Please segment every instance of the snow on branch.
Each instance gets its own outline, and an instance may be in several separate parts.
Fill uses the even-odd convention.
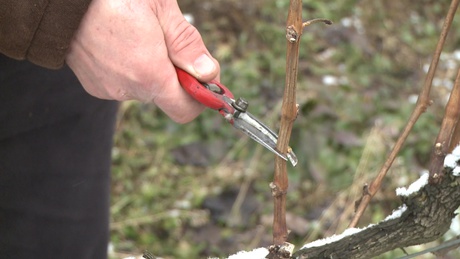
[[[371,224],[364,228],[351,228],[346,230],[341,234],[314,241],[306,244],[294,254],[292,258],[335,258],[340,255],[340,258],[369,258],[397,248],[415,245],[430,242],[442,236],[449,228],[456,209],[460,206],[460,185],[458,181],[460,174],[460,145],[450,154],[446,155],[444,163],[445,176],[440,183],[432,185],[428,184],[428,172],[424,172],[421,176],[408,187],[397,188],[396,192],[403,202],[401,206],[383,220],[376,224]],[[242,251],[227,258],[229,259],[262,259],[269,253],[267,248],[258,248],[250,252]]]
[[[404,196],[408,197],[413,194],[416,193],[426,185],[428,184],[429,173],[428,172],[424,172],[419,179],[412,183],[408,188],[402,187],[397,188],[396,191],[397,196]]]
[[[447,168],[451,168],[452,170],[452,175],[457,177],[460,176],[460,167],[458,164],[458,163],[460,159],[460,146],[457,146],[452,152],[451,154],[446,155],[445,159],[444,160],[444,167]]]

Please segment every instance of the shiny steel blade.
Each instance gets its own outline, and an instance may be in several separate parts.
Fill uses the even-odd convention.
[[[233,117],[233,126],[243,132],[254,140],[262,145],[277,155],[285,160],[289,160],[294,167],[298,162],[298,161],[296,156],[290,147],[287,154],[283,154],[279,152],[276,148],[278,137],[271,129],[258,120],[251,114],[247,112],[242,112],[237,115],[239,117]]]

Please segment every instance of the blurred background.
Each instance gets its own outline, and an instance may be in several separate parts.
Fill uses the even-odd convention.
[[[297,95],[300,113],[294,125],[291,144],[300,162],[296,168],[289,167],[290,186],[287,196],[287,221],[291,231],[289,241],[300,248],[301,244],[344,231],[353,214],[354,203],[360,196],[363,185],[373,179],[413,109],[426,74],[450,1],[420,0],[385,1],[381,0],[308,1],[303,0],[303,19],[326,18],[333,21],[334,25],[315,24],[306,28],[302,36]],[[141,255],[145,249],[162,258],[191,258],[224,257],[243,249],[249,250],[271,244],[273,202],[269,186],[273,178],[274,155],[227,124],[217,112],[208,109],[194,121],[185,125],[175,124],[153,105],[129,101],[121,105],[113,155],[113,172],[111,218],[111,244],[109,251],[111,258],[123,258]],[[249,111],[277,132],[285,74],[285,26],[289,0],[178,0],[182,11],[199,30],[209,50],[221,64],[221,81],[237,96],[249,100]],[[385,180],[382,190],[376,195],[360,223],[361,227],[382,220],[402,203],[395,194],[395,187],[411,184],[426,169],[430,151],[443,115],[443,110],[460,64],[460,17],[455,17],[432,89],[433,104],[419,120]],[[440,241],[405,249],[409,253],[436,246]],[[404,254],[402,250],[394,250],[379,258],[394,258]],[[460,234],[458,223],[443,239]],[[449,254],[454,259],[460,254],[454,251]],[[428,255],[419,258],[435,258]]]

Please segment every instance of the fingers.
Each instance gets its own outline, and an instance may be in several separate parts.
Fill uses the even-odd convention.
[[[167,3],[163,5],[157,5],[156,10],[159,20],[164,32],[165,42],[168,49],[168,55],[175,65],[185,70],[198,79],[205,82],[217,78],[220,71],[218,62],[214,59],[206,48],[199,33],[196,28],[186,21],[178,6],[176,1],[166,1]]]
[[[145,76],[137,77],[147,79],[143,84],[142,91],[138,95],[141,100],[145,102],[153,102],[169,116],[173,120],[179,123],[186,123],[192,120],[196,117],[203,111],[205,107],[192,98],[182,87],[179,82],[177,76],[174,66],[168,56],[167,47],[163,39],[154,48],[153,60],[145,62],[148,68],[144,75]],[[157,39],[162,37],[158,36]]]
[[[123,1],[93,0],[74,37],[66,60],[88,93],[101,99],[123,100],[134,99],[146,102],[153,102],[176,122],[183,123],[190,121],[200,114],[205,107],[196,101],[183,90],[178,81],[174,65],[181,67],[202,81],[208,81],[217,77],[219,72],[218,63],[211,56],[205,47],[197,30],[185,21],[175,1],[167,0],[151,0],[148,5],[142,1]]]
[[[152,101],[167,114],[170,118],[176,122],[181,123],[185,123],[189,122],[198,116],[205,108],[202,104],[193,99],[190,95],[183,90],[178,81],[174,68],[171,66],[173,72],[173,76],[169,77],[164,82],[162,87],[160,87],[158,92],[153,97]]]

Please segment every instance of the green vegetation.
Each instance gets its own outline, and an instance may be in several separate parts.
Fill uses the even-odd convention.
[[[301,112],[294,126],[291,144],[299,159],[299,166],[290,169],[290,186],[287,209],[291,230],[290,241],[299,247],[302,243],[340,232],[347,226],[352,214],[354,200],[359,197],[363,184],[370,181],[383,162],[414,106],[414,98],[423,84],[425,64],[429,64],[449,1],[346,1],[304,1],[304,19],[323,17],[335,21],[332,26],[318,24],[308,27],[303,33],[297,97]],[[175,124],[153,105],[126,101],[121,107],[113,153],[112,226],[111,236],[115,251],[114,258],[122,258],[124,254],[141,254],[144,249],[165,258],[206,258],[210,256],[226,256],[239,250],[269,245],[271,241],[272,200],[269,188],[273,173],[273,155],[236,131],[214,111],[208,109],[196,120],[186,125]],[[182,11],[191,14],[209,49],[221,64],[221,81],[230,88],[236,97],[243,96],[250,102],[249,111],[277,130],[285,72],[285,47],[284,28],[289,0],[249,1],[227,0],[218,1],[208,0],[198,1],[180,0]],[[432,97],[435,102],[421,118],[396,161],[382,190],[376,197],[361,222],[361,227],[382,219],[400,204],[394,189],[412,182],[427,165],[427,159],[443,113],[443,107],[460,61],[451,55],[460,42],[460,19],[455,19],[438,75],[438,84],[433,87]],[[394,250],[381,258],[393,258],[404,253]],[[434,244],[406,249],[413,253]],[[237,196],[243,200],[235,203]]]

